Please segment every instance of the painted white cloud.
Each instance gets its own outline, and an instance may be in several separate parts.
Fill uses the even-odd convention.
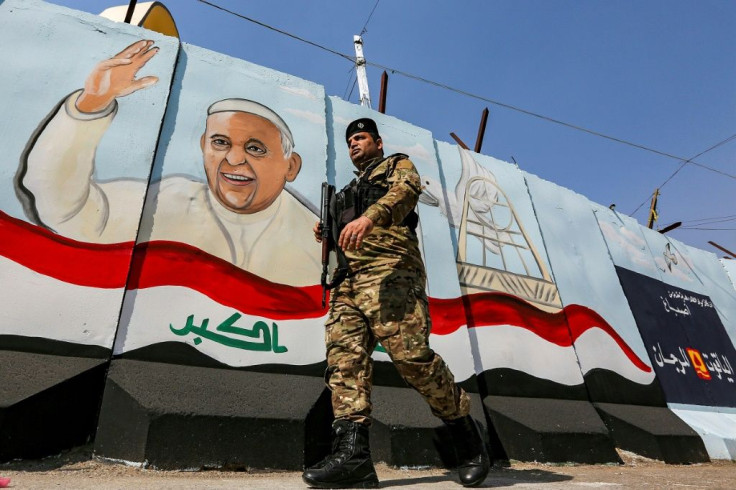
[[[320,125],[325,125],[325,117],[322,115],[314,112],[288,108],[283,111],[286,112],[294,116],[299,119],[305,120],[312,123]]]
[[[658,268],[666,274],[670,274],[675,277],[685,282],[693,282],[694,279],[688,274],[683,271],[683,267],[687,267],[687,263],[678,262],[678,264],[670,264],[669,266],[666,260],[663,256],[656,256],[654,260]]]
[[[315,100],[317,99],[317,96],[311,91],[304,88],[300,88],[289,86],[282,85],[279,88],[284,91],[291,94],[310,99]]]
[[[340,125],[347,127],[352,121],[352,119],[347,119],[343,117],[339,116],[335,116],[334,118],[334,122]]]
[[[606,221],[599,221],[601,230],[609,244],[617,246],[626,257],[633,263],[646,269],[653,270],[654,268],[652,264],[651,258],[646,251],[646,242],[638,235],[632,231],[624,227],[618,227]]]
[[[421,160],[428,163],[434,163],[433,153],[431,153],[423,146],[418,143],[410,147],[397,145],[386,144],[387,153],[391,154],[396,153],[403,153],[409,155],[410,158],[414,160]]]

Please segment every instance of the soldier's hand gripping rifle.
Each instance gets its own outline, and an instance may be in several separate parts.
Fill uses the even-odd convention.
[[[322,290],[322,306],[324,309],[326,302],[326,293],[332,286],[328,281],[328,275],[329,255],[331,251],[335,249],[335,244],[332,232],[333,221],[330,216],[330,204],[335,192],[335,187],[323,181],[321,192],[321,206],[320,221],[322,252],[321,256],[322,268],[321,280]]]

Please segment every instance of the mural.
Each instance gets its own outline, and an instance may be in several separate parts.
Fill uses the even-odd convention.
[[[440,206],[443,215],[447,216],[450,226],[457,229],[457,243],[456,258],[461,287],[466,294],[492,290],[501,291],[520,297],[544,310],[553,311],[561,307],[557,288],[537,248],[526,231],[514,205],[497,181],[492,172],[476,163],[470,151],[458,148],[460,156],[460,174],[453,192],[439,195],[440,183],[431,177],[425,176],[427,191],[423,198],[423,203]]]
[[[565,309],[565,313],[574,341],[574,347],[591,401],[665,406],[664,398],[648,359],[647,352],[618,281],[615,268],[608,258],[607,250],[588,200],[582,196],[532,175],[525,174],[526,180],[549,258]]]
[[[641,226],[632,219],[595,204],[594,210],[626,297],[669,407],[702,437],[710,458],[731,459],[735,456],[736,432],[732,423],[736,401],[736,374],[733,369],[736,352],[731,336],[734,298],[733,291],[728,289],[728,278],[714,255],[692,249],[666,236]]]
[[[583,381],[563,314],[556,285],[550,273],[541,237],[522,174],[509,164],[438,142],[437,149],[441,161],[446,192],[432,176],[421,176],[428,190],[422,200],[425,204],[437,206],[448,220],[454,235],[454,252],[464,308],[472,343],[477,344],[477,370],[484,380],[489,394],[525,396],[551,396],[555,393],[578,399],[584,398]]]
[[[173,82],[172,99],[163,125],[162,136],[143,213],[135,256],[114,353],[129,358],[160,360],[175,356],[196,364],[207,358],[236,368],[261,364],[317,366],[324,357],[322,326],[324,314],[319,293],[320,251],[311,230],[317,218],[314,191],[323,173],[327,145],[324,129],[324,94],[316,85],[184,44]],[[212,79],[222,81],[214,88]]]
[[[289,255],[279,248],[284,230],[305,231],[315,215],[287,192],[282,193],[285,183],[294,181],[301,168],[301,157],[293,149],[293,136],[280,116],[264,105],[243,98],[228,98],[213,102],[207,109],[206,125],[199,140],[207,182],[174,174],[152,182],[151,201],[156,210],[156,222],[143,222],[148,240],[167,240],[184,242],[241,268],[280,282],[307,283],[318,259],[313,250],[293,249]],[[113,243],[134,238],[140,217],[126,212],[128,202],[142,202],[148,183],[124,178],[100,183],[93,177],[96,148],[118,109],[117,99],[154,85],[159,78],[151,76],[136,79],[135,75],[158,51],[151,40],[142,40],[132,44],[113,57],[98,64],[84,83],[85,89],[71,94],[31,146],[19,184],[19,194],[26,198],[27,212],[47,227],[71,238],[94,243]],[[281,258],[284,269],[268,268],[269,258]]]
[[[151,48],[153,41],[136,42],[131,29],[120,30],[111,22],[101,21],[98,30],[79,28],[85,23],[71,11],[55,7],[13,8],[13,1],[2,4],[5,21],[0,37],[3,44],[19,47],[0,54],[4,66],[15,67],[0,74],[3,95],[2,142],[6,162],[0,171],[0,226],[4,238],[0,250],[0,276],[3,282],[4,313],[0,322],[0,345],[10,347],[22,345],[24,350],[50,352],[60,349],[72,353],[101,355],[112,347],[146,186],[166,102],[178,45],[177,40],[154,35],[158,47]],[[130,104],[147,109],[123,118],[110,128],[110,134],[100,141],[118,106],[101,107],[93,106],[98,88],[110,81],[111,63],[98,63],[117,52],[114,68],[132,75],[160,50],[136,82],[142,87],[158,83],[150,91],[130,93]],[[123,205],[109,206],[109,202],[123,196],[107,191],[111,169],[130,183]],[[54,45],[59,49],[38,51],[38,38]],[[105,110],[109,117],[99,124],[97,110]],[[98,159],[106,163],[94,168],[95,145]],[[147,74],[148,69],[157,71],[157,78]],[[87,79],[84,90],[75,89]],[[39,309],[39,298],[43,298],[43,307]],[[119,47],[131,45],[121,53]]]
[[[295,140],[287,123],[272,109],[251,99],[210,95],[210,101],[201,109],[199,136],[193,139],[204,163],[198,174],[188,175],[189,168],[167,160],[173,152],[158,153],[167,175],[155,175],[163,169],[155,168],[150,188],[147,179],[124,177],[100,179],[96,167],[102,159],[98,149],[119,110],[135,110],[135,105],[119,108],[123,99],[158,83],[156,75],[136,76],[160,51],[152,40],[139,40],[97,64],[87,76],[83,87],[62,100],[48,121],[43,121],[23,155],[15,187],[26,214],[43,229],[35,231],[38,241],[59,234],[57,242],[85,257],[56,267],[57,278],[66,283],[76,280],[87,288],[121,287],[125,282],[133,239],[139,238],[128,289],[137,290],[171,283],[202,290],[215,301],[259,317],[239,321],[241,313],[218,310],[198,315],[199,335],[192,335],[198,297],[188,299],[179,314],[181,325],[171,325],[175,318],[166,318],[157,330],[148,327],[138,335],[119,337],[123,345],[136,346],[156,341],[183,340],[198,346],[206,338],[210,349],[236,349],[283,354],[289,349],[278,344],[278,323],[261,319],[288,320],[285,315],[322,315],[310,304],[309,293],[286,286],[308,286],[318,281],[319,249],[311,240],[293,241],[294,236],[309,238],[316,217],[313,205],[295,191],[284,190],[286,184],[295,181],[302,167],[302,157],[294,150]],[[144,296],[130,294],[123,310],[131,316],[133,300],[151,300],[151,309],[159,311],[162,304],[171,305],[172,298],[159,288]],[[69,265],[89,270],[85,262],[96,258],[103,266],[82,278],[77,271],[64,274]],[[242,290],[249,285],[253,292],[246,301],[233,297],[230,290]],[[313,161],[324,162],[324,135],[321,147],[309,154]],[[166,119],[167,125],[192,115],[181,110]],[[151,311],[141,304],[136,313],[150,321]],[[183,277],[177,277],[181,262],[190,263]],[[208,330],[207,322],[220,316],[217,328]],[[223,276],[213,289],[213,270]],[[237,365],[243,353],[230,354]],[[313,352],[313,362],[319,362],[320,349]],[[145,196],[146,202],[143,219],[139,212]],[[122,323],[123,333],[130,334],[129,324]],[[180,108],[184,96],[176,87]],[[159,130],[148,136],[153,144]],[[30,228],[15,223],[15,229],[26,230]],[[324,113],[318,102],[315,114]],[[116,311],[121,297],[118,289]],[[284,302],[274,306],[274,298]],[[319,101],[320,93],[310,98]]]
[[[641,227],[634,221],[605,208],[596,208],[596,215],[614,261],[619,278],[651,360],[669,403],[682,403],[707,406],[736,406],[736,386],[731,370],[736,353],[712,299],[698,291],[705,292],[704,281],[708,281],[708,274],[700,267],[696,267],[687,247],[657,232]],[[728,280],[715,257],[711,253],[713,265],[710,269],[719,272],[722,285],[728,286]],[[705,363],[707,359],[710,368],[716,369],[718,376],[711,376]],[[734,307],[730,304],[723,304],[724,313]],[[732,293],[729,303],[734,299]]]

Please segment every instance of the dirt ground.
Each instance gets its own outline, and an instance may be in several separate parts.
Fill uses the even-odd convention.
[[[270,488],[289,489],[306,488],[298,472],[274,472],[262,471],[246,472],[204,471],[190,472],[147,469],[92,459],[88,448],[80,448],[54,457],[31,461],[15,461],[0,465],[0,478],[11,478],[9,489],[47,489],[54,488],[77,489],[201,489]],[[682,465],[669,465],[622,451],[620,455],[625,464],[599,465],[548,464],[512,462],[509,467],[495,466],[482,487],[509,487],[517,489],[593,487],[648,488],[736,489],[736,462],[720,461],[704,464]],[[377,470],[382,488],[440,489],[460,487],[453,472],[441,469],[399,469],[377,464]]]

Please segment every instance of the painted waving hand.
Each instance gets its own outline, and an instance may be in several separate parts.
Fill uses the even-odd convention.
[[[77,102],[77,110],[88,113],[101,111],[107,107],[118,97],[125,96],[154,84],[158,81],[158,77],[154,76],[136,77],[137,72],[158,52],[159,47],[153,47],[153,40],[141,40],[130,45],[122,51],[111,58],[101,62],[94,68],[84,83],[84,89]]]

